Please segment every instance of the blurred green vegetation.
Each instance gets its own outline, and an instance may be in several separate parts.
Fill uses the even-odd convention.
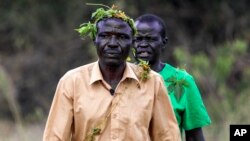
[[[199,87],[206,106],[212,119],[212,124],[204,129],[207,140],[222,141],[228,139],[229,124],[243,124],[250,123],[249,118],[250,115],[248,111],[250,95],[250,89],[249,85],[250,75],[250,51],[249,47],[250,35],[250,1],[246,0],[237,1],[231,0],[194,0],[190,1],[176,0],[165,1],[161,0],[148,1],[140,0],[135,1],[129,0],[108,1],[94,0],[85,1],[73,0],[69,1],[65,0],[18,0],[14,1],[6,0],[0,0],[0,102],[0,108],[1,110],[0,119],[14,121],[20,126],[20,123],[29,124],[44,123],[46,119],[58,80],[68,70],[88,63],[96,60],[95,47],[89,38],[82,40],[74,29],[84,22],[90,20],[91,13],[97,8],[94,6],[86,6],[85,2],[96,3],[101,3],[107,5],[115,4],[122,9],[126,11],[131,17],[135,18],[144,13],[153,13],[158,15],[166,21],[169,43],[162,56],[165,61],[177,67],[184,68],[193,75]],[[8,93],[7,97],[4,92]]]
[[[219,46],[215,49],[211,50],[213,57],[209,57],[207,54],[203,53],[192,54],[184,48],[180,47],[175,48],[174,52],[174,56],[181,68],[183,66],[192,74],[194,75],[199,87],[202,92],[204,101],[212,120],[212,125],[206,128],[205,129],[206,136],[211,140],[229,140],[229,124],[249,124],[250,122],[248,108],[250,105],[249,103],[250,95],[249,96],[250,90],[249,84],[250,76],[250,64],[248,46],[245,40],[238,39],[231,42],[227,42]]]

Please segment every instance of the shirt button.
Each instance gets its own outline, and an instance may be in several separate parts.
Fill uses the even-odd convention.
[[[117,114],[113,114],[113,118],[117,118]]]
[[[112,138],[113,139],[117,139],[117,136],[113,135]]]

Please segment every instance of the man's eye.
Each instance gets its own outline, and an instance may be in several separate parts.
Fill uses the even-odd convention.
[[[155,41],[155,38],[147,37],[144,39],[147,41]]]
[[[148,41],[152,41],[152,38],[148,37],[146,37],[145,40]]]
[[[119,39],[127,39],[129,38],[125,35],[121,35],[120,34]]]
[[[109,35],[107,34],[100,34],[99,37],[104,38],[109,38]]]
[[[142,39],[141,37],[140,37],[135,37],[134,41],[138,42],[143,40]]]

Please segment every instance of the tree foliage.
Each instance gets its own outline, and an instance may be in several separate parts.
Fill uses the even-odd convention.
[[[86,39],[82,40],[74,30],[79,24],[90,20],[91,14],[98,7],[90,6],[86,6],[84,1],[70,0],[45,0],[41,1],[35,0],[18,0],[14,1],[6,0],[1,0],[0,5],[0,63],[6,69],[14,84],[17,94],[17,99],[20,105],[24,117],[31,117],[28,115],[47,115],[54,93],[59,78],[68,70],[90,62],[96,59],[95,49],[91,40]],[[205,96],[212,95],[223,96],[223,92],[229,91],[236,95],[241,94],[241,91],[247,91],[246,89],[249,76],[249,66],[249,61],[250,21],[249,10],[250,1],[246,0],[237,1],[229,0],[193,0],[189,1],[177,0],[162,1],[164,0],[146,1],[141,0],[133,1],[132,0],[106,1],[94,0],[96,1],[87,1],[93,3],[102,3],[110,6],[115,3],[121,9],[125,10],[130,17],[135,18],[144,13],[153,13],[158,15],[166,21],[169,40],[169,44],[162,57],[168,62],[176,66],[181,66],[185,61],[186,66],[190,68],[190,72],[196,76],[202,92]]]

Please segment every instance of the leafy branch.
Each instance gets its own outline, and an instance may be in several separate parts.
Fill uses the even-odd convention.
[[[148,61],[146,61],[139,59],[139,64],[138,65],[140,69],[139,68],[140,72],[139,70],[139,75],[140,81],[147,81],[145,80],[149,79],[150,66]]]
[[[96,23],[104,18],[109,18],[113,17],[121,19],[129,24],[129,25],[132,29],[134,34],[136,34],[136,29],[134,24],[134,20],[129,17],[122,11],[117,9],[117,6],[114,5],[111,7],[101,4],[99,4],[87,3],[87,5],[101,6],[109,9],[106,10],[102,8],[98,8],[93,14],[92,12],[91,19],[95,22],[91,23],[91,22],[81,24],[79,28],[75,30],[79,32],[81,37],[89,36],[93,39],[95,38],[97,31]]]
[[[185,78],[185,77],[181,79],[179,79],[178,80],[177,75],[178,74],[174,75],[167,79],[166,81],[170,83],[170,84],[167,88],[169,92],[169,94],[172,92],[174,92],[174,94],[177,100],[178,100],[179,102],[180,98],[185,91],[185,87],[188,87],[189,85]]]

